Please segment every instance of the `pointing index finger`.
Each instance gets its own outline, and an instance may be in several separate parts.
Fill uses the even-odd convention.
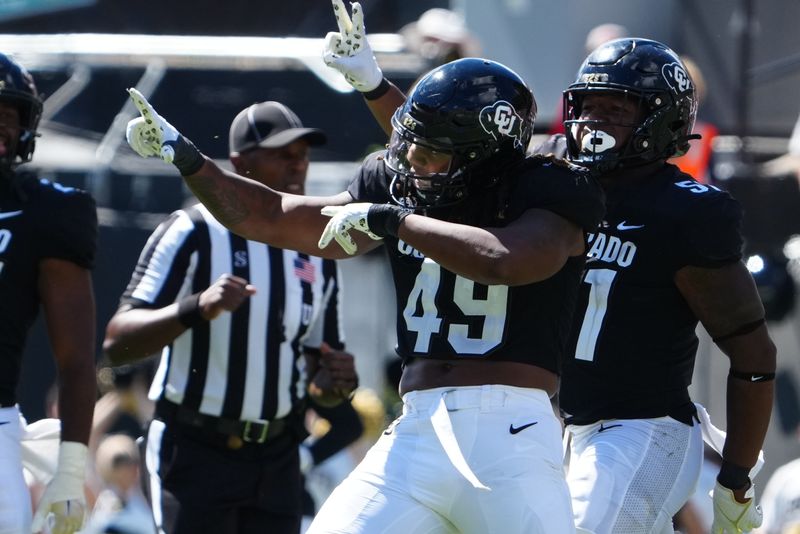
[[[152,125],[154,116],[156,115],[154,108],[138,90],[134,88],[129,88],[128,91],[131,99],[143,118],[144,118],[148,125]]]

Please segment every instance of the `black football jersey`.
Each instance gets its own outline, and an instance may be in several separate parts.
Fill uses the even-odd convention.
[[[30,177],[21,180],[18,190],[0,188],[0,400],[7,402],[14,400],[26,335],[38,313],[40,303],[37,286],[40,262],[47,258],[65,259],[88,269],[93,266],[96,245],[97,221],[94,200],[83,191]]]
[[[742,212],[738,203],[728,194],[712,186],[700,184],[671,165],[665,165],[660,171],[638,184],[607,189],[607,214],[598,231],[591,234],[585,274],[578,298],[568,354],[560,391],[561,407],[569,423],[584,424],[603,419],[671,416],[688,423],[694,410],[688,395],[698,341],[695,332],[698,321],[674,283],[675,273],[684,266],[717,267],[740,259],[742,243],[741,232]]]
[[[514,361],[536,365],[560,373],[560,361],[563,355],[576,293],[584,263],[584,257],[570,258],[561,270],[547,280],[522,286],[484,285],[450,272],[424,256],[410,245],[396,238],[387,237],[384,241],[388,251],[396,289],[398,354],[406,361],[412,358],[458,359],[469,358]],[[596,227],[604,210],[601,191],[597,183],[587,175],[540,159],[529,159],[507,177],[510,189],[502,216],[493,226],[500,227],[532,208],[547,209],[569,219],[588,231]],[[391,202],[389,195],[391,176],[378,153],[368,158],[348,190],[355,200],[377,203]]]

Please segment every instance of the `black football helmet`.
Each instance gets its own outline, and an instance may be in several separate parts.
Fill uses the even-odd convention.
[[[0,102],[16,107],[19,113],[20,123],[20,134],[18,138],[9,140],[6,154],[0,157],[0,165],[5,168],[11,168],[17,164],[29,161],[34,151],[36,132],[42,113],[42,102],[39,96],[32,77],[25,68],[8,56],[0,53]]]
[[[405,102],[392,117],[393,130],[386,157],[386,165],[394,175],[390,188],[393,200],[403,206],[416,209],[450,206],[497,183],[509,167],[524,158],[533,129],[536,105],[532,92],[519,75],[500,63],[480,58],[463,58],[443,65],[431,71],[418,82]],[[446,169],[432,174],[420,174],[409,160],[409,150],[421,150],[441,160],[444,156]]]
[[[579,69],[576,80],[564,93],[564,120],[567,145],[567,158],[574,163],[603,173],[619,168],[633,167],[682,155],[689,150],[688,140],[700,137],[691,133],[696,118],[697,104],[694,84],[678,55],[661,42],[638,38],[622,38],[603,44],[590,54]],[[640,109],[638,124],[631,125],[634,130],[624,146],[603,151],[602,121],[581,119],[583,100],[587,94],[613,93],[636,99]],[[591,148],[581,147],[578,135],[583,127],[602,132],[588,144]]]

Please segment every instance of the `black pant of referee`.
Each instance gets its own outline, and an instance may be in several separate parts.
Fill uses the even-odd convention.
[[[213,534],[297,534],[300,530],[302,510],[302,486],[297,445],[305,438],[301,416],[298,412],[265,426],[206,416],[162,400],[157,405],[155,418],[149,426],[143,442],[144,447],[142,476],[146,494],[153,510],[156,523],[165,534]]]

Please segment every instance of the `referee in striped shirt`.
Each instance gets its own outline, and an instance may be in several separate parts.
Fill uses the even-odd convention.
[[[301,515],[301,479],[297,445],[307,436],[303,422],[308,392],[316,405],[335,406],[357,386],[353,357],[344,351],[340,318],[337,268],[335,262],[246,240],[226,230],[200,203],[173,213],[149,238],[115,315],[107,326],[104,350],[113,365],[136,361],[161,350],[161,360],[149,393],[156,402],[156,414],[145,435],[145,485],[159,531],[168,534],[211,532],[216,534],[262,532],[294,534],[299,532]],[[304,194],[309,148],[327,141],[321,129],[304,128],[293,111],[278,102],[261,102],[238,113],[230,128],[230,159],[237,172],[276,189],[297,194]]]

